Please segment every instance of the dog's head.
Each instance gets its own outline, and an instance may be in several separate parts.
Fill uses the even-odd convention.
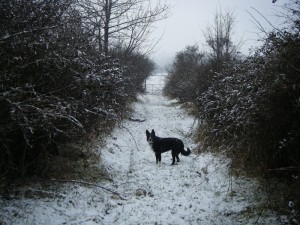
[[[147,142],[152,146],[153,143],[156,136],[155,137],[155,132],[152,128],[152,132],[151,133],[147,130],[146,129]]]

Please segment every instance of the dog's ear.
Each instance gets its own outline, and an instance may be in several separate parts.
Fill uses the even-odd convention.
[[[146,132],[147,137],[150,136],[150,133],[147,129]]]
[[[151,134],[155,135],[155,132],[153,128]]]

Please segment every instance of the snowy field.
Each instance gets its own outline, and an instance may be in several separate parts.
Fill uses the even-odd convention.
[[[0,197],[0,216],[5,225],[38,225],[65,224],[69,225],[90,224],[101,224],[105,225],[116,224],[133,225],[137,224],[186,225],[192,224],[207,225],[220,224],[224,225],[247,224],[284,224],[284,218],[264,209],[264,205],[267,200],[266,192],[254,181],[243,177],[235,178],[229,176],[227,167],[228,161],[225,157],[204,153],[200,155],[192,154],[187,157],[180,155],[181,162],[171,167],[171,152],[164,153],[160,164],[155,164],[155,157],[146,140],[145,131],[154,129],[159,137],[177,137],[183,140],[184,144],[192,150],[196,148],[193,137],[196,121],[182,110],[176,100],[168,100],[157,91],[154,93],[150,92],[144,95],[140,95],[137,102],[133,104],[134,113],[131,118],[115,129],[111,136],[107,138],[105,146],[98,149],[103,165],[111,175],[112,181],[97,184],[110,190],[108,191],[96,186],[89,186],[78,184],[65,184],[58,188],[49,188],[44,197],[28,195],[28,188],[38,192],[40,187],[28,187],[24,194],[20,193],[18,198],[13,198],[9,201]],[[151,76],[147,82],[149,84],[163,84],[164,76]]]

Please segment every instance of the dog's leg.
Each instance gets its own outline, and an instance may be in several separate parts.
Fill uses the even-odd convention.
[[[176,155],[172,149],[172,164],[170,165],[174,165],[175,163],[175,159]]]
[[[177,162],[180,162],[179,155],[176,155]]]
[[[156,159],[156,163],[162,162],[161,161],[161,153],[155,153]]]

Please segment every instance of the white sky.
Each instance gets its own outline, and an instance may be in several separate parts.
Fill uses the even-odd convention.
[[[171,11],[171,15],[168,19],[161,21],[156,24],[157,28],[153,34],[153,38],[158,38],[163,34],[162,38],[156,48],[156,52],[152,56],[157,63],[164,64],[167,59],[170,60],[170,57],[174,57],[175,53],[181,51],[188,45],[197,44],[201,47],[205,44],[203,37],[203,33],[208,25],[213,23],[213,19],[216,11],[221,7],[222,10],[234,10],[236,17],[236,28],[235,26],[236,41],[244,40],[241,50],[244,54],[248,53],[250,47],[260,45],[256,42],[259,38],[259,31],[250,15],[248,14],[247,10],[253,15],[267,28],[269,27],[267,22],[250,7],[253,7],[264,15],[270,21],[275,25],[279,24],[279,19],[274,16],[280,4],[286,2],[286,0],[278,0],[278,2],[273,5],[272,0],[166,0],[166,3],[172,5]]]

